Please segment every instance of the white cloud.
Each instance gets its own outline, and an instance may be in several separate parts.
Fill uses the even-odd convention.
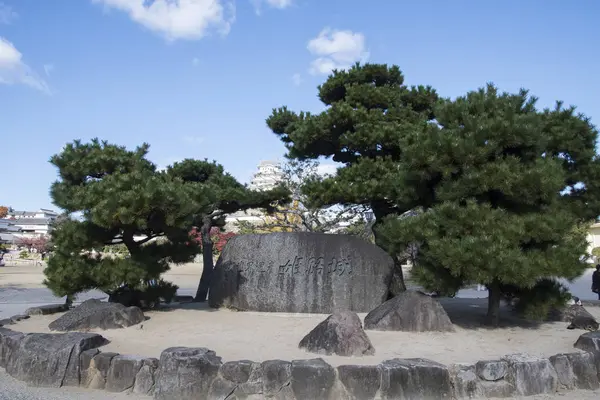
[[[269,7],[282,10],[289,7],[293,5],[294,0],[250,0],[254,7],[257,15],[261,15],[263,3],[264,4]]]
[[[299,73],[295,73],[292,77],[293,84],[296,86],[298,86],[302,83],[302,79],[300,74]]]
[[[172,41],[182,39],[190,40],[203,38],[212,32],[216,32],[224,35],[228,34],[235,19],[235,7],[232,0],[92,0],[93,2],[102,4],[109,8],[113,8],[128,14],[131,19],[149,29],[162,35],[168,40]]]
[[[199,136],[196,136],[188,135],[183,137],[183,141],[190,144],[197,145],[198,145],[204,142],[204,138]]]
[[[312,55],[316,57],[311,63],[309,71],[313,75],[330,73],[334,69],[349,69],[354,63],[367,61],[369,57],[369,53],[366,47],[365,38],[362,33],[354,32],[347,30],[333,30],[330,28],[326,28],[321,31],[317,37],[310,40],[307,46],[307,48]]]
[[[43,68],[44,68],[45,73],[47,76],[51,76],[50,75],[54,69],[54,65],[52,64],[44,64]]]
[[[46,82],[34,71],[26,64],[22,60],[22,54],[15,48],[13,44],[0,36],[0,84],[12,85],[15,84],[23,84],[44,92],[50,95],[50,90]]]
[[[19,16],[18,15],[11,7],[7,5],[2,2],[0,2],[0,24],[9,24],[15,19]]]
[[[200,59],[196,57],[195,56],[192,60],[192,64],[193,66],[197,66],[200,65]]]

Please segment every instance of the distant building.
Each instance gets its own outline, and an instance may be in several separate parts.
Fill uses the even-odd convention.
[[[5,219],[0,219],[0,244],[13,244],[18,237],[14,235],[19,233],[21,229],[15,225],[13,220]]]
[[[250,189],[260,191],[273,189],[284,180],[284,174],[281,167],[281,163],[274,161],[261,161],[258,167],[258,171],[254,174],[249,186]]]
[[[282,182],[284,178],[284,174],[281,167],[281,163],[274,161],[261,161],[258,166],[258,170],[253,176],[248,186],[252,190],[263,191],[273,189]],[[237,231],[237,223],[242,222],[247,222],[253,224],[260,224],[264,222],[265,215],[262,211],[252,209],[250,210],[237,212],[227,216],[226,219],[226,229],[233,232]]]
[[[52,222],[59,216],[59,213],[48,209],[41,209],[37,211],[19,211],[10,209],[7,215],[7,217],[13,225],[19,228],[19,231],[15,233],[15,236],[21,237],[22,236],[38,236],[42,235],[45,236],[49,234],[52,228],[51,227]]]

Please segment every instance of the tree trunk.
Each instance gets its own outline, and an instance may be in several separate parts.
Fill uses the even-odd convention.
[[[388,252],[394,261],[394,267],[392,277],[388,291],[388,300],[406,291],[406,288],[402,268],[401,262],[396,254],[391,254],[385,247],[381,245],[381,239],[379,235],[378,237],[376,226],[378,222],[376,221],[373,225],[372,230],[374,239],[376,245],[380,247],[387,252]]]
[[[196,295],[194,301],[199,302],[205,302],[207,298],[210,285],[212,278],[214,266],[213,263],[213,244],[210,235],[210,231],[212,227],[212,219],[206,218],[203,222],[201,229],[203,264],[203,269]]]
[[[486,317],[486,324],[494,327],[499,325],[499,317],[501,294],[500,284],[497,280],[493,280],[488,286],[488,309]]]

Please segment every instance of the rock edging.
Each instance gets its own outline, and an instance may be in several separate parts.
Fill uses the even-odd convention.
[[[0,367],[5,368],[8,374],[31,385],[49,387],[74,386],[118,392],[130,392],[153,396],[158,400],[174,399],[187,400],[241,399],[318,400],[351,399],[356,400],[379,399],[454,399],[526,396],[578,389],[594,390],[600,388],[600,332],[585,332],[574,345],[582,351],[542,358],[521,354],[509,355],[496,360],[485,360],[472,364],[455,364],[448,366],[430,360],[417,358],[386,360],[377,365],[344,365],[333,367],[320,358],[293,361],[273,360],[258,362],[247,360],[224,362],[214,351],[204,348],[171,347],[163,351],[160,359],[129,356],[101,351],[97,348],[107,343],[106,339],[97,334],[75,332],[46,334],[33,333],[25,334],[0,327]]]

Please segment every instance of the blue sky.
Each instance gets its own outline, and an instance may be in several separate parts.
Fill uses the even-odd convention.
[[[47,161],[70,140],[97,137],[130,147],[147,141],[151,146],[150,159],[161,166],[186,157],[215,159],[240,180],[247,182],[260,160],[282,158],[285,148],[264,124],[273,107],[287,105],[296,110],[318,111],[323,108],[316,98],[316,86],[324,81],[329,67],[347,65],[359,60],[400,65],[408,84],[432,84],[443,96],[454,97],[492,81],[503,90],[514,91],[523,86],[540,98],[540,106],[549,106],[558,98],[588,114],[597,125],[600,118],[600,80],[598,76],[600,32],[600,2],[592,0],[567,1],[551,0],[507,0],[500,2],[468,0],[445,1],[353,0],[9,0],[0,0],[0,164],[2,168],[0,203],[24,210],[52,206],[47,191],[57,172]]]

